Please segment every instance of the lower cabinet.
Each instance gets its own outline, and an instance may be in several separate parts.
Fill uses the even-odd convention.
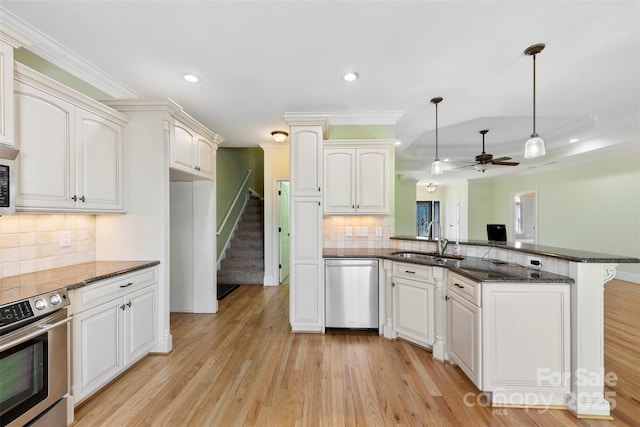
[[[431,348],[434,343],[435,330],[434,299],[434,284],[432,280],[431,267],[412,264],[394,263],[393,285],[393,328],[397,336],[422,346]],[[408,276],[418,280],[408,279]]]
[[[449,336],[449,357],[451,361],[459,366],[477,387],[481,388],[481,341],[482,337],[481,324],[481,308],[452,292],[448,294]]]
[[[74,310],[72,325],[72,392],[76,405],[89,397],[151,350],[157,341],[156,325],[157,313],[157,268],[153,268],[88,285],[75,291],[72,295]]]

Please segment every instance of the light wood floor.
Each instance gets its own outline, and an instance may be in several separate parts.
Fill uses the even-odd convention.
[[[640,339],[640,285],[617,281],[605,285],[605,368],[618,375],[617,385],[613,386],[613,421],[579,420],[566,410],[494,409],[486,406],[486,400],[458,368],[432,360],[430,352],[400,340],[388,340],[371,333],[353,332],[318,334],[293,334],[288,331],[288,286],[262,288],[258,286],[244,285],[220,302],[220,312],[214,315],[188,314],[171,314],[174,349],[170,355],[148,357],[76,410],[76,426],[355,426],[419,425],[500,426],[526,425],[551,426],[614,426],[637,425],[640,420],[640,357],[638,350]]]

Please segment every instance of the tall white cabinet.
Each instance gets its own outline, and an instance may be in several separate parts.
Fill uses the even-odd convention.
[[[216,238],[215,181],[201,176],[195,168],[191,174],[175,168],[171,154],[176,142],[176,126],[189,129],[192,134],[203,136],[214,145],[207,163],[215,166],[215,151],[224,138],[211,131],[184,112],[180,106],[169,100],[108,100],[106,104],[128,116],[130,121],[125,130],[125,172],[127,183],[125,206],[127,216],[98,216],[96,220],[96,258],[128,260],[151,259],[160,261],[157,294],[159,310],[158,344],[153,351],[160,352],[170,351],[172,347],[169,320],[169,311],[213,313],[218,309],[216,297],[216,266],[215,262]]]
[[[322,251],[322,209],[323,179],[322,160],[323,140],[327,124],[326,118],[320,117],[290,117],[284,116],[290,127],[290,208],[291,212],[290,225],[290,324],[294,332],[322,332],[324,328],[324,277]]]

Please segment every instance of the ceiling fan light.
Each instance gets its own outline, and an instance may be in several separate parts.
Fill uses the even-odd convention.
[[[432,176],[443,175],[444,171],[443,165],[441,161],[439,159],[435,159],[431,166],[431,174]]]
[[[431,182],[427,184],[426,189],[429,193],[432,193],[436,191],[437,190],[437,186],[433,183]]]
[[[525,147],[524,158],[536,158],[540,157],[545,156],[546,152],[544,143],[543,139],[536,134],[532,134],[530,139],[526,140]]]

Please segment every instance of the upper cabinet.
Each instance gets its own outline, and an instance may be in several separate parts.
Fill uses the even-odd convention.
[[[214,158],[218,143],[214,142],[216,135],[206,136],[179,120],[175,120],[173,127],[173,138],[171,138],[170,163],[172,179],[179,181],[182,180],[213,180],[215,177],[215,163]]]
[[[30,41],[24,38],[10,29],[4,24],[0,29],[0,144],[12,146],[15,145],[14,132],[14,101],[13,97],[14,87],[14,48],[18,48],[24,45],[30,44]]]
[[[291,126],[290,143],[290,167],[291,197],[307,196],[316,197],[320,197],[322,193],[322,164],[323,126],[301,125],[299,126]]]
[[[15,111],[15,142],[20,151],[18,158],[18,184],[16,196],[17,209],[23,211],[52,212],[79,212],[112,213],[123,212],[123,126],[128,122],[125,116],[26,67],[16,63],[14,107]]]
[[[390,180],[392,175],[391,164],[391,153],[392,141],[362,141],[325,141],[324,154],[324,214],[333,215],[355,214],[364,215],[386,215],[390,213]]]

